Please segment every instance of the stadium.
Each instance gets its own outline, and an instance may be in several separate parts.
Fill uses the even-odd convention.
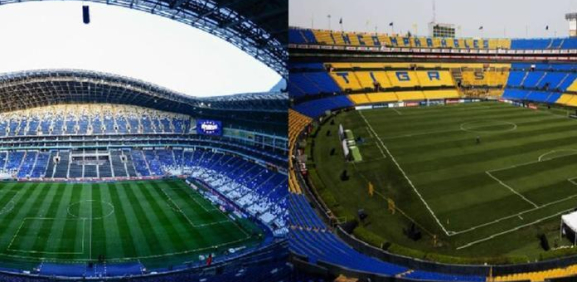
[[[575,281],[576,268],[575,238],[572,221],[576,207],[575,148],[577,72],[577,39],[572,37],[524,39],[447,38],[291,27],[289,31],[289,93],[291,101],[289,124],[290,245],[297,271],[320,277],[339,278],[343,281]]]
[[[0,281],[115,280],[152,281],[284,281],[289,275],[288,252],[287,115],[287,94],[279,91],[196,98],[152,83],[116,74],[74,69],[47,69],[13,72],[0,75],[0,245]],[[163,16],[201,29],[227,41],[279,73],[285,72],[286,38],[281,31],[286,28],[286,1],[244,1],[238,4],[227,1],[142,1],[136,2],[104,1],[110,4]]]

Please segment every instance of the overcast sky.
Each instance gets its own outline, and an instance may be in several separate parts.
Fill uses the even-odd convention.
[[[216,37],[187,25],[175,22],[168,19],[129,9],[90,3],[91,24],[87,25],[82,23],[82,1],[54,2],[32,2],[0,6],[0,73],[36,69],[68,68],[92,70],[118,74],[151,82],[170,89],[196,96],[208,96],[267,91],[279,81],[280,76],[266,66],[232,45]]]
[[[569,12],[577,12],[577,0],[436,0],[436,14],[437,22],[454,24],[462,27],[457,32],[457,36],[468,37],[524,37],[552,37],[556,34],[559,38],[568,36],[569,26],[565,19],[565,14]],[[290,0],[289,11],[289,17],[290,25],[310,28],[314,23],[314,28],[327,29],[329,25],[327,15],[331,15],[331,29],[340,30],[339,19],[343,17],[343,29],[350,31],[363,31],[374,32],[376,27],[379,32],[391,32],[389,22],[394,22],[395,32],[414,32],[413,24],[417,24],[418,35],[428,35],[428,24],[433,18],[433,0]],[[478,30],[480,26],[484,27],[482,31]],[[544,30],[549,24],[549,31]]]

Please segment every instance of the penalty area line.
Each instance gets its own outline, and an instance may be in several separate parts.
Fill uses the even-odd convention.
[[[511,229],[498,233],[496,233],[487,237],[468,243],[459,247],[457,247],[457,250],[459,250],[467,248],[472,246],[492,239],[518,230],[541,222],[554,217],[573,210],[573,208],[571,208],[543,218],[537,220],[526,224],[521,225]]]
[[[532,205],[536,208],[540,207],[539,206],[524,196],[508,185],[506,184],[498,178],[494,176],[488,171],[486,171],[486,174],[490,177],[496,181],[501,185],[506,188],[510,190],[510,191],[518,196],[528,203]]]

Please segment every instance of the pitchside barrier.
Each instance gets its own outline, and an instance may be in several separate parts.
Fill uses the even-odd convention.
[[[467,103],[474,103],[484,101],[489,101],[489,99],[467,98],[451,98],[449,99],[437,99],[433,100],[411,101],[406,101],[386,103],[377,103],[369,105],[355,106],[355,110],[367,110],[374,109],[391,108],[414,107],[422,107],[433,106],[454,104]]]
[[[367,272],[353,270],[342,266],[329,263],[323,261],[319,261],[315,264],[308,262],[308,257],[293,255],[291,261],[295,267],[297,274],[301,272],[314,277],[333,278],[341,275],[357,278],[361,281],[384,282],[438,282],[438,280],[412,279],[408,278],[383,275]],[[514,281],[517,282],[530,282],[528,281]]]
[[[0,281],[64,281],[95,280],[102,281],[124,279],[128,277],[130,281],[137,281],[141,280],[148,281],[162,280],[179,281],[198,281],[199,277],[210,278],[210,275],[226,272],[236,271],[247,266],[254,265],[271,264],[288,259],[288,244],[287,240],[272,242],[251,251],[244,250],[227,256],[214,258],[211,265],[207,267],[206,262],[191,263],[184,265],[176,265],[172,267],[159,269],[155,271],[146,271],[140,268],[140,264],[123,263],[102,265],[97,263],[93,265],[94,270],[87,270],[87,264],[77,264],[49,265],[52,274],[40,272],[37,273],[25,272],[16,269],[0,268]],[[101,276],[85,277],[82,274],[76,277],[72,277],[65,272],[61,274],[62,270],[72,270],[79,274],[84,269],[83,273],[90,274],[90,271],[96,271],[106,269],[105,274]],[[122,274],[123,269],[131,271],[134,275]]]

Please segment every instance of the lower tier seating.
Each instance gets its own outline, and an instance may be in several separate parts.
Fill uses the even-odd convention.
[[[413,279],[417,280],[440,281],[485,281],[487,277],[479,276],[475,276],[459,275],[412,270],[405,267],[385,262],[358,252],[342,241],[334,234],[329,230],[323,222],[317,215],[308,202],[304,195],[291,194],[289,197],[289,208],[291,216],[290,221],[291,232],[289,234],[290,247],[292,251],[300,255],[308,258],[309,262],[314,263],[320,261],[340,266],[351,270],[374,273],[386,276],[393,276]]]

